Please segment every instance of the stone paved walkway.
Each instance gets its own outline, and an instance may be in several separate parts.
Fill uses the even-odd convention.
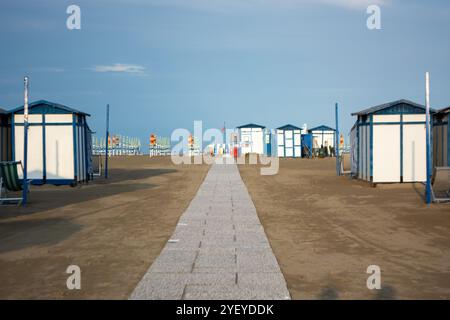
[[[129,299],[290,299],[285,280],[257,215],[256,210],[235,164],[220,165],[214,164],[188,208],[181,217],[173,235],[133,292]]]

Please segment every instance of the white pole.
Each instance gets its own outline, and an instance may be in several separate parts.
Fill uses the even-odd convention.
[[[23,174],[23,200],[21,204],[26,205],[27,201],[28,191],[27,177],[28,161],[28,109],[28,93],[29,79],[26,75],[24,78],[24,142],[23,167],[24,165]]]
[[[426,72],[425,78],[426,82],[426,176],[426,204],[430,204],[432,199],[431,198],[431,142],[430,119],[430,79],[429,72]]]

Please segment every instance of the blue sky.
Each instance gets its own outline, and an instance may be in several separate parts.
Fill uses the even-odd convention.
[[[341,104],[341,125],[346,136],[354,121],[349,113],[374,105],[402,98],[424,103],[424,72],[431,71],[431,106],[438,108],[450,105],[450,1],[377,0],[139,0],[40,1],[2,0],[0,4],[0,106],[8,109],[22,104],[23,75],[31,77],[30,100],[44,99],[68,105],[92,114],[90,126],[103,135],[106,103],[111,104],[111,132],[139,137],[146,143],[151,132],[167,136],[176,128],[192,128],[194,120],[204,120],[204,127],[222,127],[224,120],[230,128],[252,121],[273,128],[289,123],[299,126],[306,122],[310,127],[322,124],[334,125],[334,102]],[[66,7],[74,3],[81,7],[81,30],[67,30],[66,25]],[[366,25],[368,3],[381,6],[382,30],[368,30]]]

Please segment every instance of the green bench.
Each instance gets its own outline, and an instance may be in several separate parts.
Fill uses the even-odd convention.
[[[23,192],[23,186],[22,179],[19,178],[18,171],[18,166],[23,170],[22,163],[19,161],[12,161],[10,162],[0,162],[0,205],[4,205],[15,204],[20,205],[23,200],[23,194],[19,197],[8,197],[8,192]],[[27,180],[26,184],[30,184],[31,180]]]

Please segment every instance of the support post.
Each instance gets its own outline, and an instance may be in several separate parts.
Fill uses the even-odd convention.
[[[339,128],[338,107],[338,103],[336,103],[335,106],[335,118],[336,122],[335,141],[336,169],[337,176],[340,176],[340,168],[339,141]]]
[[[28,93],[29,79],[26,75],[24,78],[24,147],[23,162],[24,160],[23,167],[23,198],[22,205],[27,205],[28,189],[27,177],[28,149]]]
[[[426,72],[425,78],[426,82],[426,204],[428,205],[432,202],[431,191],[431,157],[430,136],[431,138],[430,129],[430,81],[429,72]]]
[[[223,129],[223,144],[225,145],[227,141],[226,140],[226,124],[224,120]]]
[[[105,151],[105,179],[108,179],[108,167],[109,149],[109,108],[109,104],[107,104],[106,111],[106,132]]]

